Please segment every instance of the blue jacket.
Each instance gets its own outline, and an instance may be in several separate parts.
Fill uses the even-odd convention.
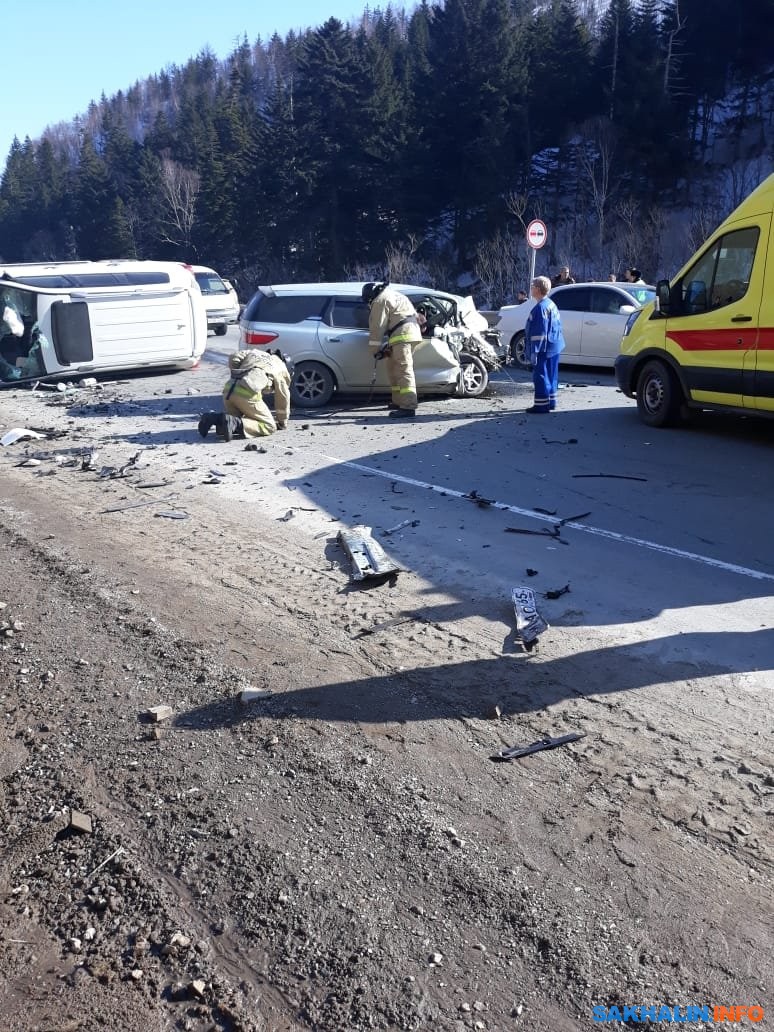
[[[528,317],[525,328],[525,357],[530,363],[534,363],[537,355],[542,352],[548,357],[558,354],[565,349],[565,343],[562,331],[560,313],[553,301],[546,297],[534,306]]]

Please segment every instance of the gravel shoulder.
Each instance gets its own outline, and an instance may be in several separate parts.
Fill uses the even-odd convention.
[[[546,640],[534,657],[508,647],[493,613],[450,617],[450,597],[408,572],[392,587],[353,591],[334,533],[272,515],[258,493],[281,462],[288,438],[276,434],[255,457],[255,491],[207,482],[225,452],[190,434],[201,400],[192,396],[185,423],[149,449],[124,430],[105,446],[98,413],[70,403],[41,402],[34,424],[66,435],[0,449],[0,820],[0,1019],[13,1032],[99,1028],[216,1030],[513,1029],[552,1032],[590,1027],[593,1004],[765,1003],[771,985],[771,719],[756,688],[707,664],[652,660],[638,679],[641,658],[578,626]],[[572,731],[587,735],[574,745],[505,765],[489,760],[502,746]],[[3,426],[22,425],[30,396],[10,391],[0,397]],[[139,400],[137,418],[163,418],[163,378],[156,399]],[[70,828],[72,810],[91,818],[91,834]],[[268,690],[270,697],[243,704],[244,689]],[[173,711],[157,724],[146,713],[157,704]],[[82,468],[89,448],[100,445],[100,459]],[[610,692],[616,680],[648,690]],[[99,477],[105,465],[126,475]],[[94,404],[113,405],[107,389]]]

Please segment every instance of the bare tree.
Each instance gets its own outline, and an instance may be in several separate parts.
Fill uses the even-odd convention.
[[[529,273],[529,262],[527,256],[527,245],[521,234],[508,232],[497,234],[494,238],[480,242],[476,252],[474,270],[481,284],[482,301],[490,308],[498,308],[502,305],[514,300],[517,290],[526,286]]]
[[[598,228],[597,251],[601,254],[604,242],[607,212],[611,194],[613,190],[611,173],[615,148],[615,136],[612,124],[607,119],[595,119],[582,126],[582,140],[578,148],[578,165],[580,174],[585,176],[585,184],[596,219]]]
[[[681,19],[679,9],[679,0],[674,0],[674,26],[666,35],[666,49],[664,65],[663,92],[665,96],[675,92],[678,68],[678,37],[685,27],[685,19]]]
[[[188,251],[192,251],[192,232],[195,219],[195,207],[200,188],[200,178],[198,173],[185,167],[165,156],[162,161],[162,197],[166,206],[161,219],[163,241]]]

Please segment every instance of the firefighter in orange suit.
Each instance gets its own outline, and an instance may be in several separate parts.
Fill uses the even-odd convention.
[[[394,418],[412,418],[416,415],[417,397],[413,361],[413,350],[422,340],[417,313],[409,299],[386,283],[370,283],[363,285],[362,298],[369,306],[369,346],[386,359],[388,376],[392,393],[389,415]]]

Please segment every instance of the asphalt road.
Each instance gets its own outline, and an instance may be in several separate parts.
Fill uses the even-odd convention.
[[[705,413],[690,427],[654,431],[639,422],[635,404],[618,393],[612,371],[562,368],[558,411],[548,416],[528,416],[523,411],[532,402],[529,376],[509,368],[495,375],[489,397],[478,399],[435,399],[422,401],[415,423],[388,420],[382,399],[338,398],[327,410],[294,412],[288,440],[294,445],[284,483],[262,493],[263,504],[283,504],[303,491],[309,506],[351,524],[364,523],[382,531],[407,520],[420,522],[389,535],[389,548],[397,560],[449,595],[449,606],[496,608],[499,597],[506,613],[512,585],[527,583],[540,593],[570,585],[570,593],[543,606],[554,629],[567,622],[604,630],[612,648],[633,645],[664,660],[708,664],[714,672],[742,674],[759,686],[774,667],[774,566],[768,517],[773,503],[770,469],[774,422]],[[237,344],[235,329],[226,338],[210,339],[210,365]],[[465,496],[475,493],[493,504],[481,505]]]

